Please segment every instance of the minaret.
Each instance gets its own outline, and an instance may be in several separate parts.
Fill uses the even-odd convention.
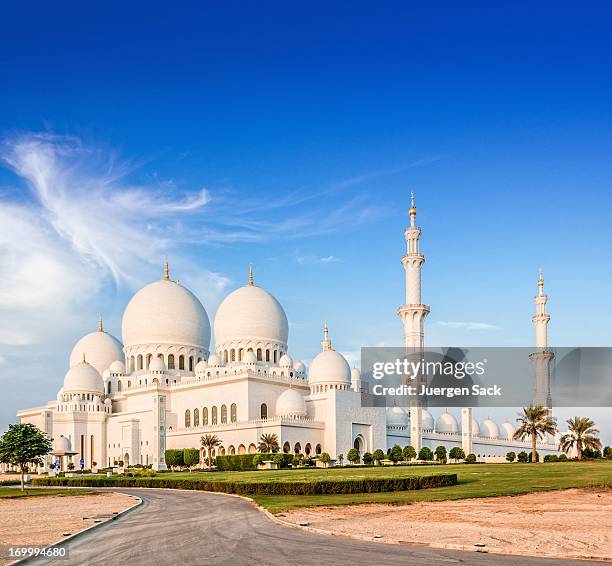
[[[411,207],[409,211],[410,225],[404,232],[408,252],[402,257],[402,263],[404,267],[406,276],[406,302],[398,308],[397,313],[402,321],[404,328],[404,345],[407,355],[418,360],[422,358],[424,346],[424,322],[430,311],[429,306],[421,303],[421,269],[424,263],[425,259],[419,248],[421,230],[416,223],[417,211],[414,200],[414,193],[411,193]],[[411,406],[410,414],[411,418],[411,444],[418,453],[421,447],[422,424],[421,404],[416,400]],[[423,382],[424,376],[411,384],[419,386]]]
[[[332,350],[331,340],[329,338],[329,332],[328,325],[327,321],[325,321],[324,328],[324,338],[321,342],[322,348],[323,351],[327,351]]]
[[[550,318],[546,311],[546,306],[548,298],[544,291],[544,282],[541,269],[538,281],[538,292],[534,299],[536,309],[536,313],[532,318],[535,329],[535,339],[536,351],[529,356],[531,360],[534,368],[534,392],[533,405],[552,408],[552,401],[550,393],[550,366],[555,354],[548,350],[547,328]]]

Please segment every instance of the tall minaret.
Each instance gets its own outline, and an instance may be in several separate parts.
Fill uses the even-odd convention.
[[[547,327],[551,317],[546,312],[546,305],[548,297],[544,292],[544,282],[541,270],[540,271],[538,282],[538,292],[534,299],[536,308],[536,313],[532,318],[535,329],[535,333],[536,351],[529,356],[531,360],[534,368],[534,392],[533,405],[552,408],[552,401],[550,393],[550,366],[551,362],[554,357],[554,353],[548,350]]]
[[[421,269],[425,260],[424,256],[419,249],[421,230],[416,223],[417,210],[414,201],[414,193],[411,193],[410,226],[406,229],[404,234],[407,245],[407,252],[402,258],[402,263],[404,267],[406,276],[406,302],[398,308],[397,313],[402,321],[404,328],[404,346],[408,356],[421,360],[424,346],[424,322],[430,310],[429,306],[421,303]],[[411,444],[418,453],[422,444],[422,424],[421,403],[413,402],[410,411]],[[416,385],[420,385],[425,379],[417,379]]]

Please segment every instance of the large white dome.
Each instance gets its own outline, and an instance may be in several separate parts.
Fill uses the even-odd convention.
[[[224,343],[235,341],[251,341],[255,340],[279,342],[286,345],[288,338],[288,323],[286,315],[280,303],[269,293],[260,287],[249,284],[234,291],[227,296],[218,308],[214,322],[215,341],[218,346]]]
[[[387,408],[386,412],[387,418],[386,418],[388,426],[397,426],[404,427],[409,425],[409,416],[407,412],[401,407],[396,405]]]
[[[103,379],[100,373],[96,370],[94,366],[84,361],[70,368],[64,379],[63,393],[72,393],[76,392],[83,393],[104,393],[104,386]]]
[[[435,427],[435,431],[439,433],[458,433],[458,425],[457,421],[454,416],[449,413],[445,409],[445,412],[440,415],[436,421]]]
[[[491,438],[496,439],[499,435],[499,429],[496,423],[488,417],[480,424],[480,436],[486,438]]]
[[[200,301],[191,291],[171,280],[163,279],[145,286],[134,295],[125,309],[122,322],[122,335],[125,346],[152,344],[172,344],[197,347],[208,351],[210,344],[210,323],[206,312]]]
[[[334,384],[351,385],[351,372],[349,364],[343,356],[333,349],[321,351],[313,360],[309,370],[309,385],[320,384]]]
[[[307,414],[304,396],[295,389],[287,389],[279,396],[276,402],[276,415],[290,417],[303,417]]]
[[[109,368],[114,361],[124,359],[123,348],[122,344],[112,335],[104,331],[99,330],[90,333],[82,337],[74,346],[70,355],[69,363],[70,367],[74,366],[80,363],[84,354],[90,364],[94,366],[99,373],[102,373]]]
[[[512,440],[515,432],[515,428],[510,422],[506,421],[500,426],[499,436],[501,439],[505,439]]]

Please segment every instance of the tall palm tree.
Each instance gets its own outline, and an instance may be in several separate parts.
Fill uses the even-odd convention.
[[[538,438],[542,439],[545,434],[549,434],[554,435],[557,430],[556,419],[550,416],[548,408],[541,406],[532,406],[523,408],[523,412],[517,419],[519,426],[512,437],[516,440],[523,440],[527,437],[531,437],[532,443],[532,463],[536,463],[537,457],[536,444]]]
[[[258,451],[261,453],[275,453],[279,451],[280,447],[278,442],[278,438],[276,434],[262,434],[258,446]]]
[[[216,448],[222,444],[221,440],[215,435],[207,434],[201,437],[201,446],[206,449],[207,453],[207,461],[208,467],[210,470],[212,463],[212,450]]]
[[[582,459],[582,454],[584,449],[597,450],[601,449],[601,442],[598,436],[599,430],[594,427],[594,422],[587,417],[576,417],[567,420],[568,428],[569,432],[563,435],[560,440],[559,448],[567,453],[574,447],[576,448],[578,461]]]

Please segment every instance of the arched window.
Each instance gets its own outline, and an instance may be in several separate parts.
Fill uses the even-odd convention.
[[[130,359],[130,370],[132,373],[135,369],[135,360],[134,356],[131,356]]]
[[[193,356],[190,356],[189,359],[189,371],[193,371],[193,366],[194,366],[193,362],[194,360]]]
[[[273,354],[273,358],[275,365],[277,362],[277,350],[274,350]]]
[[[152,360],[152,354],[147,354],[146,361],[146,369],[149,369],[151,358]]]
[[[185,356],[181,354],[180,356],[179,354],[179,370],[184,370],[185,368]]]
[[[168,369],[175,369],[175,358],[173,354],[169,354],[168,357]]]
[[[122,389],[122,383],[120,379],[117,383],[117,387],[118,391],[121,391]]]
[[[221,422],[222,424],[226,424],[227,422],[227,408],[225,404],[221,406]]]
[[[294,449],[294,453],[297,454],[301,452],[301,445],[299,442],[295,444]]]
[[[316,447],[315,451],[317,455],[320,455],[322,450],[320,444],[317,444]]]
[[[198,427],[199,425],[199,409],[197,408],[194,409],[193,417],[193,421],[194,427]]]
[[[190,428],[191,424],[191,414],[189,410],[186,410],[184,420],[185,428]]]
[[[224,363],[227,363],[228,361],[228,352],[229,351],[225,350],[223,352],[223,359]]]
[[[230,418],[232,423],[236,423],[237,421],[237,406],[235,403],[231,405],[230,410]]]
[[[211,412],[211,419],[212,425],[216,425],[217,423],[217,407],[215,406],[213,406]]]
[[[137,368],[138,370],[142,370],[143,368],[143,358],[142,354],[139,354],[137,357]]]
[[[164,357],[162,353],[158,353],[157,356],[159,358],[163,361],[164,359]]]
[[[231,363],[236,361],[236,354],[235,349],[231,349],[230,354]]]
[[[268,411],[267,406],[264,402],[260,407],[260,418],[263,419],[267,419],[268,417]]]
[[[262,349],[260,348],[258,348],[256,353],[256,357],[258,361],[262,361]]]
[[[197,358],[197,362],[198,364],[201,360],[202,362],[202,358],[200,357]]]
[[[285,442],[283,446],[283,452],[286,453],[290,453],[291,449],[289,442]]]
[[[239,361],[242,361],[243,359],[243,352],[244,354],[243,348],[240,348],[239,351]]]
[[[108,381],[107,388],[107,393],[110,394],[111,394],[112,390],[112,385],[110,381]]]
[[[266,349],[266,362],[269,362],[270,360],[270,350],[268,349]]]
[[[205,406],[202,410],[202,417],[203,425],[206,426],[208,425],[208,408],[206,407]]]
[[[307,443],[304,450],[306,455],[309,456],[311,452],[311,447],[310,443]]]

